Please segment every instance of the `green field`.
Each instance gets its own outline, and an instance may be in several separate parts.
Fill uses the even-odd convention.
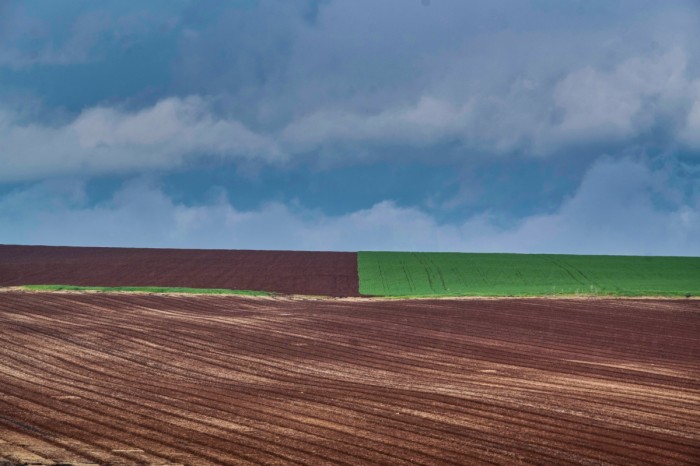
[[[23,288],[30,290],[41,291],[88,291],[111,292],[131,292],[154,293],[179,293],[202,294],[226,294],[256,296],[272,296],[274,293],[262,291],[220,289],[193,288],[177,287],[135,287],[131,286],[115,287],[85,286],[61,285],[25,285]]]
[[[700,257],[602,256],[526,254],[432,253],[358,252],[359,289],[361,294],[372,296],[418,297],[441,296],[537,296],[560,295],[662,296],[700,296]]]

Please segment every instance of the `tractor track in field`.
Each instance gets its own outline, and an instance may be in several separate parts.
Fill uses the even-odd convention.
[[[158,295],[119,293],[45,293],[6,291],[0,295],[0,458],[44,464],[198,464],[283,463],[501,464],[514,462],[572,464],[691,464],[700,462],[700,300],[513,299],[415,300],[260,298],[228,296]]]

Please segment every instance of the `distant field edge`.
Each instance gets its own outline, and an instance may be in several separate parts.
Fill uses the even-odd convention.
[[[433,253],[360,251],[357,258],[360,295],[368,297],[410,298],[469,297],[557,297],[564,298],[609,297],[631,297],[687,298],[700,296],[700,257],[561,255],[553,254],[463,253]]]
[[[465,298],[463,299],[499,299],[520,298],[524,299],[533,298],[576,299],[588,299],[592,298],[611,299],[619,298],[640,299],[644,298],[653,299],[700,299],[700,294],[666,292],[651,292],[629,293],[624,292],[616,293],[579,293],[553,292],[551,293],[542,293],[500,294],[496,293],[490,294],[481,293],[477,294],[417,294],[413,295],[401,294],[386,294],[382,295],[376,294],[364,294],[359,298],[397,300],[405,299],[410,300],[453,299]]]
[[[23,285],[20,288],[32,291],[84,291],[107,292],[157,293],[169,293],[231,295],[258,296],[276,296],[278,293],[263,291],[210,288],[165,287],[135,286],[123,286],[115,287],[93,286],[55,285]]]

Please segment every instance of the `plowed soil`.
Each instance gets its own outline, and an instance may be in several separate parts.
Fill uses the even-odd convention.
[[[451,300],[431,301],[307,300],[206,296],[0,292],[0,457],[37,463],[166,464],[303,463],[477,464],[481,463],[600,464],[700,464],[700,302],[691,300]]]
[[[339,297],[358,296],[357,253],[290,251],[207,250],[119,248],[92,248],[0,245],[0,286],[10,286],[36,284],[53,284],[114,287],[121,286],[142,286],[240,289],[295,294],[322,295]]]

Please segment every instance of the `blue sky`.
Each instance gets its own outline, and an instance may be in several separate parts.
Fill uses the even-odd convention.
[[[104,1],[0,0],[0,243],[74,245],[325,250],[401,250],[700,255],[700,32],[700,3],[692,1],[553,1],[376,0]]]

